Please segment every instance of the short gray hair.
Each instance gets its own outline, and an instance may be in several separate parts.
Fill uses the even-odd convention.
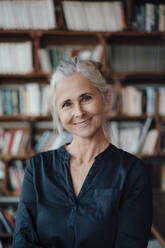
[[[81,60],[76,57],[75,57],[70,61],[61,60],[57,68],[53,74],[51,78],[50,87],[50,109],[52,114],[54,126],[57,130],[60,135],[63,136],[65,132],[63,128],[62,124],[59,118],[57,109],[56,104],[56,100],[55,87],[59,80],[66,77],[70,76],[77,72],[79,72],[80,73],[82,77],[87,78],[92,84],[95,87],[99,90],[102,96],[104,104],[106,105],[107,96],[109,89],[108,85],[101,71],[102,64],[100,62],[96,62],[89,60]],[[109,126],[104,113],[104,120],[102,125],[104,133],[107,138],[109,138],[108,129]]]

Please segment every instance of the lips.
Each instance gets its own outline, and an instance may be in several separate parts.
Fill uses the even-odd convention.
[[[92,118],[91,116],[89,119],[79,122],[73,124],[77,126],[82,126],[87,125]]]

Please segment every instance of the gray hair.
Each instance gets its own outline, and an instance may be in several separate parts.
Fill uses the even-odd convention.
[[[52,114],[54,126],[57,130],[59,134],[59,135],[63,136],[65,132],[63,128],[62,124],[59,118],[57,109],[56,104],[56,98],[55,89],[56,85],[60,79],[70,76],[77,72],[79,72],[80,73],[82,77],[86,78],[91,81],[92,85],[97,88],[100,92],[101,93],[104,104],[105,107],[106,105],[107,96],[109,89],[108,84],[107,84],[105,79],[102,74],[101,71],[102,64],[98,62],[96,62],[89,60],[80,60],[76,57],[75,57],[70,61],[61,60],[57,68],[53,74],[51,79],[50,86],[50,109]],[[109,125],[104,112],[104,119],[102,125],[105,136],[109,139],[109,132],[108,134]]]

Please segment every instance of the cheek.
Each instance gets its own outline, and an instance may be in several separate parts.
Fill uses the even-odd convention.
[[[71,115],[66,111],[59,111],[59,117],[61,122],[65,127],[65,124],[68,124],[66,123],[70,120],[71,116],[70,118]]]
[[[100,115],[103,115],[104,109],[104,107],[102,101],[100,101],[96,102],[93,106],[93,112]]]

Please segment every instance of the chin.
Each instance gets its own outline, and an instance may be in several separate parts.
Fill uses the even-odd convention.
[[[77,132],[77,131],[72,133],[73,136],[81,137],[82,138],[88,138],[86,139],[91,138],[93,137],[99,133],[100,133],[101,128],[99,127],[98,129],[90,130],[86,129],[82,130],[82,129]]]

